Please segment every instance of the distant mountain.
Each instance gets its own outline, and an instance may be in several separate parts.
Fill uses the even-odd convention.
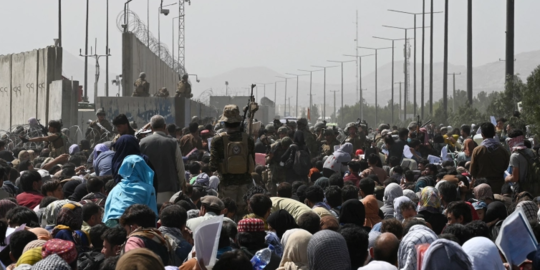
[[[274,82],[281,79],[277,77],[284,75],[265,67],[246,67],[232,70],[217,76],[206,78],[202,78],[200,83],[194,83],[193,87],[195,96],[202,91],[212,88],[213,95],[225,95],[225,81],[229,81],[229,95],[246,95],[251,84],[255,82],[260,83]],[[483,91],[488,93],[504,90],[505,62],[497,61],[473,68],[473,95]],[[524,81],[540,63],[540,50],[516,55],[515,71]],[[391,92],[391,62],[379,67],[378,72],[378,105],[385,105],[390,100]],[[443,81],[443,62],[434,63],[433,88],[434,101],[442,99]],[[370,72],[362,77],[362,87],[367,89],[364,93],[364,99],[371,104],[375,103],[374,84],[375,72]],[[466,67],[449,63],[448,73],[461,73],[456,79],[456,89],[466,90]],[[344,104],[349,105],[357,103],[356,83],[348,82],[344,84]],[[308,106],[309,102],[308,90],[310,82],[304,78],[300,80],[299,87],[300,91],[299,106]],[[323,85],[315,82],[312,87],[314,104],[323,104]],[[395,61],[395,75],[394,82],[404,81],[403,66],[403,60]],[[333,106],[333,94],[329,91],[341,89],[340,84],[327,84],[326,104]],[[424,86],[425,102],[429,101],[429,63],[425,68]],[[289,80],[287,97],[291,97],[291,104],[295,104],[296,80]],[[277,105],[284,104],[284,83],[277,83]],[[420,102],[421,88],[421,64],[417,63],[417,101]],[[413,66],[411,62],[410,69],[409,100],[413,98]],[[274,100],[274,84],[266,85],[266,96]],[[452,95],[453,84],[452,76],[448,76],[448,95]],[[399,85],[394,85],[395,103],[399,101]],[[258,100],[263,97],[263,86],[258,86],[259,92]],[[340,104],[340,97],[337,97],[337,104]]]

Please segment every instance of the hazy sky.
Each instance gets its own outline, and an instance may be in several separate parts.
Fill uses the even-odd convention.
[[[390,42],[372,39],[374,35],[392,38],[402,38],[405,31],[382,28],[382,24],[409,27],[413,27],[413,16],[388,12],[387,9],[398,9],[413,12],[422,12],[422,0],[343,0],[333,1],[311,0],[201,0],[193,0],[191,6],[186,5],[186,65],[189,72],[196,73],[203,77],[211,77],[238,67],[265,66],[279,72],[295,72],[299,69],[309,69],[311,65],[326,65],[328,60],[348,60],[343,54],[355,54],[355,10],[359,12],[359,45],[373,47],[389,46]],[[0,32],[2,36],[1,54],[21,52],[52,45],[57,35],[57,0],[2,0],[3,4],[0,10]],[[505,57],[505,16],[506,0],[473,0],[474,63],[476,67]],[[516,4],[515,53],[540,50],[540,24],[538,20],[539,0],[518,0]],[[80,48],[84,49],[86,1],[82,0],[63,1],[63,47],[73,54],[78,54]],[[466,61],[466,0],[451,0],[450,4],[449,61],[454,64],[464,65]],[[110,68],[111,73],[121,73],[121,34],[116,25],[116,18],[123,9],[124,0],[110,0],[110,46],[112,54]],[[104,52],[105,40],[106,0],[90,0],[90,45],[97,37],[100,54]],[[435,23],[435,62],[443,60],[443,32],[444,14],[436,14]],[[161,17],[162,40],[170,47],[171,43],[171,18],[178,16],[178,5],[171,6],[171,15]],[[157,37],[157,16],[160,0],[150,0],[151,31]],[[133,0],[129,7],[146,21],[147,0]],[[340,78],[338,68],[328,73],[328,82],[337,83]],[[345,80],[353,82],[355,69],[352,65],[346,68]],[[379,65],[389,62],[391,58],[389,52],[380,52]],[[373,70],[373,60],[366,60],[364,70],[367,74]],[[435,11],[443,10],[445,1],[435,0]],[[429,29],[426,29],[426,47],[429,39]],[[398,49],[395,57],[402,57],[402,51]],[[426,51],[426,62],[430,53],[427,46]],[[172,0],[164,0],[165,4],[176,2]],[[421,26],[421,16],[418,16],[418,26]],[[419,28],[417,36],[420,42],[421,32]],[[360,54],[372,53],[360,49]],[[430,24],[426,15],[426,25]],[[426,7],[429,12],[429,0]]]

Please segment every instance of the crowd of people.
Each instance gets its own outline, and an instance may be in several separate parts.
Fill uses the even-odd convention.
[[[50,121],[42,136],[22,139],[20,145],[0,140],[0,266],[4,269],[177,269],[252,270],[265,249],[272,251],[264,269],[294,270],[449,269],[479,270],[506,269],[540,269],[540,249],[523,255],[528,260],[512,263],[496,241],[506,218],[516,211],[523,211],[536,243],[540,238],[540,192],[535,171],[538,150],[527,137],[523,129],[499,119],[497,126],[489,122],[455,128],[448,126],[412,122],[404,128],[382,124],[372,130],[365,122],[349,123],[342,128],[321,122],[310,125],[306,118],[283,122],[277,120],[254,130],[245,127],[237,105],[227,105],[215,125],[199,125],[195,119],[185,129],[166,123],[164,116],[154,115],[145,129],[152,131],[142,133],[135,130],[123,113],[112,119],[111,132],[117,133],[111,141],[85,140],[70,146],[59,121]],[[216,264],[197,260],[195,239],[210,236],[197,234],[197,229],[216,217],[223,220],[214,249]],[[30,149],[35,142],[44,142],[44,148]],[[97,122],[107,121],[102,111]],[[501,241],[512,241],[512,236]]]

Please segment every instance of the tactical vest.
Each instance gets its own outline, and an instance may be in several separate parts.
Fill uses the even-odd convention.
[[[253,158],[249,155],[248,140],[248,135],[242,132],[242,141],[233,142],[229,140],[229,136],[226,132],[218,134],[223,138],[224,148],[224,158],[220,165],[219,163],[220,171],[223,174],[243,174],[252,172],[254,169],[254,162]]]
[[[57,139],[49,143],[50,151],[50,157],[51,157],[55,158],[63,154],[68,154],[68,141],[66,136],[61,133],[57,133],[54,135],[57,135]],[[55,148],[54,144],[53,143],[61,139],[63,144],[61,147]]]

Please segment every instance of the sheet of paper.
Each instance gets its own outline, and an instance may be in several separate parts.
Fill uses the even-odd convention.
[[[441,160],[445,161],[447,160],[448,150],[448,145],[444,146],[441,150]]]
[[[255,162],[258,166],[259,165],[265,166],[266,160],[266,154],[258,153],[256,153],[255,156]]]
[[[531,227],[522,208],[518,208],[503,221],[499,234],[495,242],[507,260],[510,265],[520,265],[525,261],[528,254],[537,250],[538,241],[537,242]]]
[[[223,215],[222,215],[203,221],[197,228],[193,233],[196,255],[197,261],[201,263],[201,259],[203,260],[206,268],[213,267],[216,262],[216,257],[220,235],[223,221]]]
[[[441,162],[441,158],[437,157],[438,156],[428,155],[428,160],[430,164],[440,164]]]
[[[410,146],[405,145],[404,147],[403,154],[406,158],[410,158],[409,159],[413,157],[413,155],[409,147]]]
[[[490,120],[493,125],[496,126],[497,124],[496,118],[494,116],[490,116]]]
[[[386,149],[382,149],[381,152],[382,152],[386,155],[389,155],[389,151]]]

